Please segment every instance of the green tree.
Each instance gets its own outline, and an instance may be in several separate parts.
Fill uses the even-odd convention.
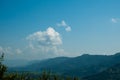
[[[7,71],[7,67],[4,65],[2,63],[4,59],[4,53],[2,53],[2,55],[0,57],[0,80],[3,80],[5,72]]]

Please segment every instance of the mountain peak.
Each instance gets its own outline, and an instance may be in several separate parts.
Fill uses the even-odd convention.
[[[120,52],[119,52],[114,55],[115,56],[120,56]]]
[[[81,56],[90,56],[90,54],[84,54]]]

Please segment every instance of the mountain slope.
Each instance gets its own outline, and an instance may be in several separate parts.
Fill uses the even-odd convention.
[[[82,79],[84,80],[120,80],[120,64],[117,64],[113,66],[102,72],[95,75],[89,76]]]
[[[96,74],[105,70],[109,67],[110,67],[116,64],[120,63],[120,53],[116,53],[118,54],[108,56],[104,55],[90,55],[86,54],[78,57],[70,58],[65,57],[61,57],[50,59],[45,60],[35,63],[32,64],[24,67],[14,68],[13,69],[13,70],[24,71],[36,71],[49,70],[53,72],[58,73],[62,75],[77,76],[78,76],[82,77]]]

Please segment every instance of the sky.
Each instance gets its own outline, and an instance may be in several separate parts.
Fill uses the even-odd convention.
[[[0,0],[0,53],[4,52],[7,59],[39,59],[43,59],[61,56],[79,56],[83,54],[109,55],[114,54],[120,51],[120,0]]]

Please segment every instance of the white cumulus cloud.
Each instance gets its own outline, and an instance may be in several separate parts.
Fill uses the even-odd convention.
[[[39,31],[32,34],[27,37],[27,40],[34,41],[38,44],[43,46],[47,46],[51,45],[55,46],[53,45],[58,45],[62,44],[62,41],[59,33],[54,30],[53,28],[49,27],[47,30],[42,32],[43,31]]]
[[[71,27],[67,24],[66,23],[64,20],[62,21],[60,22],[62,23],[57,23],[57,26],[60,27],[64,27],[67,32],[71,31]]]
[[[54,28],[50,27],[45,31],[39,31],[29,35],[29,36],[26,37],[26,38],[29,42],[29,48],[31,48],[34,53],[39,53],[43,54],[44,52],[44,56],[48,56],[49,55],[53,56],[54,55],[58,55],[64,52],[64,51],[61,47],[60,49],[60,45],[62,45],[62,40],[60,35],[56,30],[55,32]]]

